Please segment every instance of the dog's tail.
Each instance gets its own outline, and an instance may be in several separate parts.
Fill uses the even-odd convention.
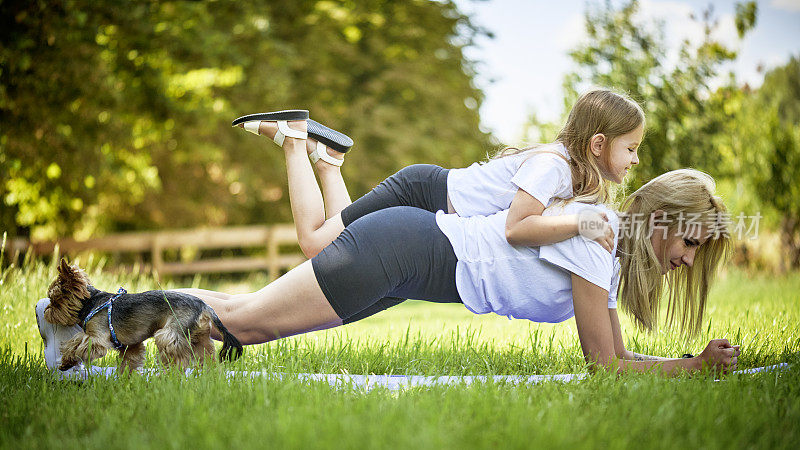
[[[231,333],[227,329],[211,307],[207,307],[210,311],[214,325],[222,336],[223,345],[219,353],[219,357],[220,361],[228,360],[229,361],[233,361],[237,359],[242,355],[243,351],[242,345],[236,337]]]

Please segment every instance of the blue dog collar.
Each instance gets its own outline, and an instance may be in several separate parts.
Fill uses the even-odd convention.
[[[85,330],[88,322],[91,318],[104,308],[108,308],[108,322],[112,343],[117,350],[120,350],[125,347],[118,340],[112,324],[112,313],[113,301],[118,298],[123,294],[128,293],[124,288],[120,287],[117,294],[101,305],[93,309],[84,320],[82,328]]]

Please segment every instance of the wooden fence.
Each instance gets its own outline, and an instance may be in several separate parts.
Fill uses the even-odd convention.
[[[305,256],[297,252],[285,254],[281,252],[281,246],[290,245],[297,245],[298,241],[294,225],[279,224],[268,226],[246,226],[219,228],[121,233],[83,241],[65,239],[52,242],[29,242],[25,239],[17,238],[11,239],[7,244],[6,252],[10,255],[31,251],[35,255],[49,255],[54,253],[57,245],[61,254],[72,254],[85,251],[95,251],[119,253],[151,254],[152,270],[159,275],[176,275],[187,274],[245,272],[259,270],[267,270],[271,279],[277,278],[282,270],[296,266],[306,260]],[[165,262],[164,251],[176,249],[191,248],[200,250],[215,249],[240,249],[261,247],[265,249],[265,256],[249,256],[200,259],[186,262]]]

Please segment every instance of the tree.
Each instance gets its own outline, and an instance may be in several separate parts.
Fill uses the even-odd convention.
[[[564,78],[565,111],[571,107],[581,91],[590,86],[602,86],[625,92],[640,103],[645,111],[647,120],[646,135],[641,147],[640,158],[641,164],[632,171],[632,184],[634,188],[665,171],[683,167],[695,167],[719,176],[719,156],[707,144],[729,118],[720,113],[716,106],[708,102],[714,91],[710,86],[719,73],[722,64],[735,58],[737,53],[714,39],[713,32],[718,25],[710,6],[700,18],[691,17],[703,23],[704,35],[702,42],[696,43],[685,40],[680,47],[677,60],[672,68],[665,65],[667,50],[664,43],[663,23],[642,23],[637,20],[638,0],[632,0],[617,8],[608,1],[601,5],[590,5],[584,15],[588,40],[569,53],[578,68]],[[737,6],[737,26],[741,37],[755,25],[756,15],[755,1]]]
[[[45,238],[68,235],[87,236],[98,232],[166,227],[259,223],[291,220],[281,151],[229,127],[233,117],[252,112],[292,108],[309,108],[313,117],[353,136],[357,149],[343,169],[352,192],[357,196],[405,164],[422,161],[456,166],[482,157],[490,141],[478,128],[481,92],[472,85],[474,71],[463,51],[480,31],[449,1],[262,0],[258,1],[137,2],[121,9],[118,2],[77,0],[19,1],[0,2],[0,202],[0,227],[14,234]]]
[[[744,162],[741,167],[741,177],[753,187],[762,204],[776,211],[780,218],[780,231],[788,268],[795,269],[800,268],[800,186],[798,182],[800,178],[800,59],[795,56],[785,65],[767,72],[761,87],[747,96],[737,116],[735,129],[730,136],[738,146]]]

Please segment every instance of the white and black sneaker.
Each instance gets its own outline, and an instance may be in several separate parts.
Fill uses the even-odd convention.
[[[46,321],[44,317],[45,308],[50,304],[50,298],[43,298],[37,302],[35,310],[38,328],[40,334],[44,342],[44,354],[47,367],[51,370],[55,370],[61,365],[61,344],[65,341],[71,338],[77,333],[81,331],[81,327],[77,325],[70,327],[52,324]]]

